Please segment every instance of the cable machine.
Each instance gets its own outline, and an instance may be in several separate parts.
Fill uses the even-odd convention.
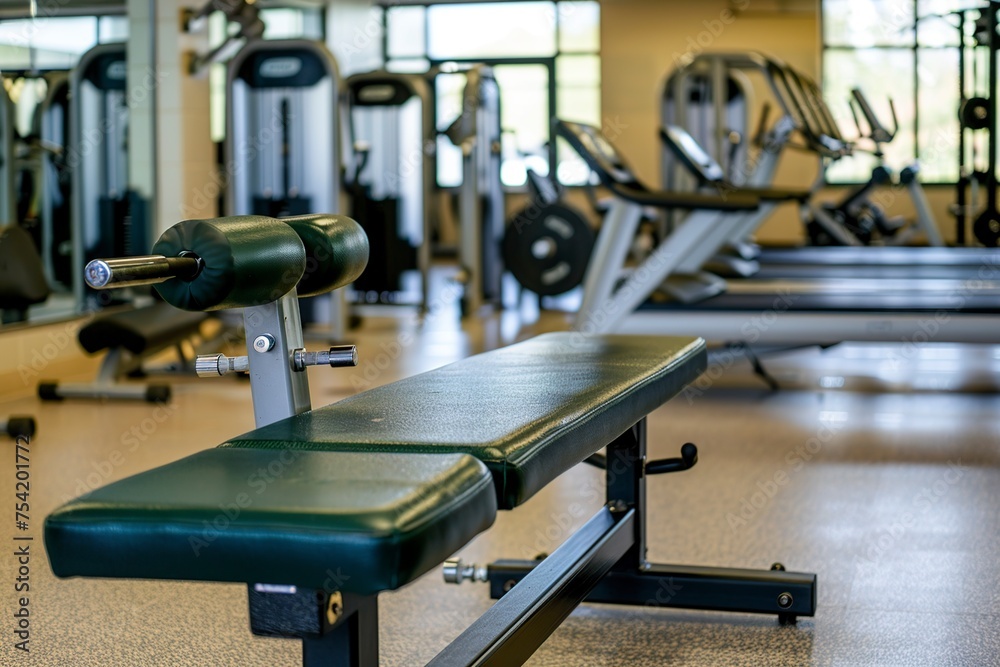
[[[73,276],[81,276],[87,262],[100,257],[145,254],[149,251],[148,202],[129,188],[128,116],[126,47],[124,43],[97,45],[83,55],[71,76],[73,107],[71,130],[71,151],[67,156],[67,164],[72,171],[72,196]],[[80,310],[89,310],[106,302],[80,280],[73,280],[74,292]]]
[[[419,276],[419,304],[422,310],[427,310],[429,271],[431,258],[430,237],[431,203],[435,169],[435,137],[433,103],[424,75],[376,71],[351,76],[346,79],[347,103],[353,152],[353,167],[348,171],[347,189],[351,197],[351,216],[361,224],[368,236],[372,250],[366,270],[354,284],[357,302],[365,304],[412,304],[414,291],[408,278],[415,273]]]
[[[462,269],[460,279],[465,287],[462,304],[463,314],[474,314],[485,304],[500,305],[503,269],[501,246],[505,225],[505,210],[501,176],[501,137],[500,92],[491,68],[484,65],[474,65],[464,72],[466,80],[463,92],[461,113],[444,133],[462,152],[463,178],[458,197],[460,224],[459,260]]]
[[[335,213],[341,210],[341,127],[339,111],[341,81],[336,60],[324,45],[316,40],[250,40],[228,64],[225,169],[231,178],[226,193],[226,210],[229,215],[252,214],[278,218],[318,213]],[[341,290],[310,302],[303,309],[303,317],[315,322],[328,322],[331,339],[343,338],[346,321],[346,302]]]

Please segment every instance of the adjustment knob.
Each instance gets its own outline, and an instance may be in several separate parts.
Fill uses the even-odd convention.
[[[213,355],[198,355],[195,362],[195,369],[198,376],[203,378],[210,377],[218,377],[233,372],[245,372],[249,371],[249,360],[247,356],[233,357],[228,357],[220,353]]]
[[[195,369],[198,377],[218,377],[223,375],[224,361],[225,357],[221,354],[215,355],[198,355],[195,362]]]
[[[292,369],[297,372],[303,372],[307,366],[319,366],[342,367],[357,366],[358,360],[356,346],[352,345],[333,346],[326,351],[310,352],[300,348],[292,351]]]
[[[488,581],[488,569],[485,567],[478,567],[474,564],[466,565],[459,559],[449,559],[443,563],[443,575],[445,583],[459,584],[466,580],[484,582]]]

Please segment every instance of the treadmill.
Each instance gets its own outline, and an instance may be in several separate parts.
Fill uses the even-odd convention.
[[[752,268],[737,275],[725,273],[726,278],[752,277],[756,279],[780,279],[841,281],[859,279],[874,281],[883,288],[888,285],[887,281],[912,281],[926,290],[926,281],[1000,280],[1000,249],[991,248],[903,247],[808,246],[799,248],[762,250]],[[700,188],[709,188],[722,192],[762,193],[758,196],[801,200],[804,191],[754,188],[735,185],[726,179],[724,170],[687,131],[674,124],[660,128],[660,140],[696,181]],[[729,267],[716,265],[709,259],[705,264],[710,271],[725,270]],[[959,285],[936,285],[936,289],[958,289]]]
[[[713,227],[731,215],[744,215],[755,200],[758,209],[763,201],[750,190],[719,191],[712,218],[697,216],[705,211],[695,210],[638,265],[629,267],[626,262],[638,219],[644,205],[672,209],[682,197],[679,193],[651,189],[636,176],[625,160],[596,127],[556,119],[553,129],[576,151],[615,198],[601,228],[584,283],[584,300],[573,328],[585,332],[621,332],[672,335],[698,335],[712,341],[728,343],[790,345],[834,344],[846,341],[910,343],[927,342],[1000,343],[996,327],[1000,310],[1000,283],[985,281],[963,281],[960,286],[941,280],[919,285],[913,281],[875,281],[855,278],[839,281],[747,280],[727,285],[724,292],[692,304],[664,296],[660,287],[689,253],[712,235]],[[685,196],[712,197],[702,192]],[[728,212],[719,204],[730,204]]]

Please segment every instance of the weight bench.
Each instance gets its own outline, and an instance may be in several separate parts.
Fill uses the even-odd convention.
[[[250,370],[258,428],[218,447],[116,482],[58,508],[46,521],[45,542],[53,572],[65,576],[222,581],[248,584],[251,630],[258,635],[302,638],[304,664],[378,665],[377,594],[400,588],[444,561],[493,523],[497,509],[515,509],[556,477],[584,460],[607,469],[607,502],[579,531],[541,562],[501,561],[485,569],[449,561],[445,573],[455,583],[469,577],[491,581],[491,593],[501,599],[429,664],[440,665],[513,665],[523,663],[581,600],[777,614],[784,622],[815,611],[815,576],[788,572],[650,565],[645,561],[645,481],[649,475],[684,470],[697,463],[695,445],[685,445],[679,458],[647,461],[645,417],[698,377],[706,365],[705,345],[701,339],[549,334],[371,390],[331,405],[310,411],[294,373],[287,372],[308,354],[288,346],[297,344],[296,331],[273,326],[294,318],[295,288],[273,304],[245,308]],[[212,359],[220,369],[243,367],[244,361],[219,356]],[[674,584],[672,597],[663,599],[662,586],[665,578]],[[281,380],[295,377],[287,392],[277,392]]]
[[[127,374],[142,370],[143,361],[170,347],[176,348],[181,368],[189,364],[182,344],[187,340],[200,334],[202,325],[208,317],[205,313],[180,310],[166,303],[155,303],[149,306],[101,315],[80,329],[77,337],[82,348],[91,355],[106,351],[96,379],[91,383],[59,383],[51,381],[40,382],[37,395],[44,400],[60,400],[68,398],[98,398],[143,400],[151,402],[169,402],[171,391],[167,384],[132,385],[120,382]]]
[[[45,277],[43,263],[30,234],[23,228],[13,223],[0,227],[0,324],[12,324],[28,321],[28,308],[49,299],[50,289]],[[33,437],[36,429],[35,417],[24,415],[0,416],[0,432],[16,439]]]

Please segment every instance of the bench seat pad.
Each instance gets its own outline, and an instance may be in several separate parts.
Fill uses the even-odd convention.
[[[111,484],[64,505],[46,519],[45,541],[54,574],[64,576],[197,580],[279,584],[369,594],[401,587],[443,561],[494,522],[496,508],[491,476],[480,461],[465,455],[366,454],[341,452],[279,451],[215,448]]]
[[[155,303],[149,306],[99,316],[79,330],[78,337],[81,346],[90,354],[106,349],[121,347],[136,355],[153,353],[173,345],[198,332],[200,325],[209,317],[205,313],[183,311],[164,303]]]
[[[340,402],[271,424],[231,440],[222,447],[365,452],[465,452],[483,461],[493,474],[499,507],[509,509],[519,505],[572,466],[590,456],[680,391],[702,373],[707,362],[703,340],[692,338],[608,335],[594,336],[565,332],[544,335],[352,396]]]

